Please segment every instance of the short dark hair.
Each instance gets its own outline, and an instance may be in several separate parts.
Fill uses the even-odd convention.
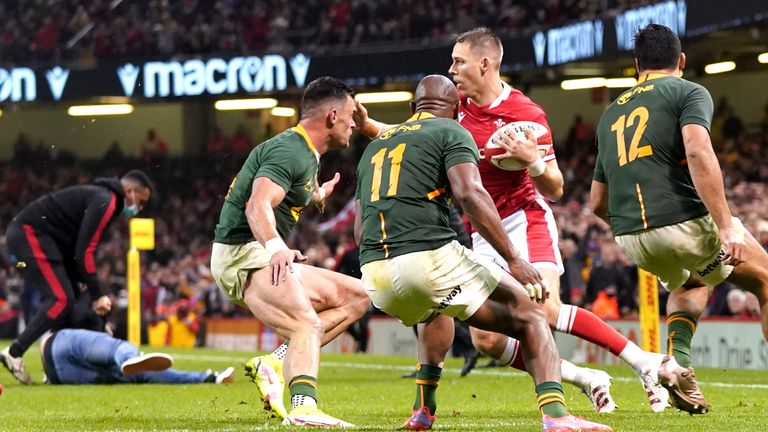
[[[129,171],[123,175],[122,179],[127,179],[133,181],[146,188],[150,190],[150,194],[154,194],[154,187],[153,183],[149,177],[144,171],[138,169],[134,169]]]
[[[311,81],[304,92],[301,103],[302,117],[309,113],[315,108],[323,102],[330,99],[342,100],[346,101],[347,97],[354,96],[354,90],[342,81],[338,79],[328,76],[324,76]]]
[[[493,31],[486,27],[482,26],[467,31],[460,34],[456,37],[455,43],[468,43],[471,47],[493,48],[497,49],[501,54],[503,51],[503,46],[500,38],[493,33]]]
[[[676,68],[678,63],[681,52],[681,44],[677,35],[669,28],[663,25],[657,24],[649,24],[644,28],[639,30],[634,36],[635,45],[634,48],[634,55],[637,60],[639,71],[650,70],[669,69]]]

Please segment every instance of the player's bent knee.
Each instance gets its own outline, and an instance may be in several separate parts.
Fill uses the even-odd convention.
[[[487,355],[491,355],[497,350],[495,349],[501,339],[506,340],[507,336],[483,330],[481,330],[471,327],[470,329],[470,333],[473,346],[479,351]]]
[[[362,297],[356,296],[351,303],[350,312],[350,316],[354,317],[354,321],[364,316],[370,308],[371,304],[370,298],[364,293]]]
[[[546,301],[541,307],[547,318],[550,323],[556,322],[559,315],[562,304],[559,297],[553,296],[546,300]]]
[[[546,327],[549,327],[547,316],[542,308],[533,306],[535,307],[516,308],[518,309],[513,314],[516,330],[522,329],[522,327],[534,325],[542,325]]]
[[[287,338],[291,339],[294,334],[302,334],[309,335],[316,338],[321,338],[324,334],[324,327],[321,319],[315,314],[303,314],[288,325],[288,333]]]

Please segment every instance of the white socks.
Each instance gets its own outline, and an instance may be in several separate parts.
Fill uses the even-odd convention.
[[[583,388],[588,386],[592,377],[592,373],[589,369],[577,366],[569,361],[562,359],[561,362],[561,377],[563,382],[565,382],[576,385]]]
[[[563,304],[560,309],[557,320],[555,328],[557,331],[570,334],[571,333],[577,310],[577,307],[570,305]]]
[[[619,354],[619,357],[625,362],[633,368],[636,372],[640,373],[643,368],[647,367],[648,359],[652,356],[650,356],[633,342],[629,341],[626,346]]]
[[[514,338],[508,337],[505,348],[501,356],[497,360],[505,365],[511,365],[511,364],[517,355],[520,347],[520,342]]]
[[[296,408],[296,407],[304,405],[311,406],[317,406],[316,400],[310,396],[304,395],[292,395],[291,400],[292,408]]]

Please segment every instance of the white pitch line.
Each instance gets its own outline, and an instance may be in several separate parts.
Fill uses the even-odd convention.
[[[322,362],[320,366],[327,367],[347,368],[354,369],[405,371],[411,371],[415,368],[412,366],[359,363],[343,362]],[[174,358],[197,361],[207,361],[227,363],[242,363],[248,358],[247,355],[240,357],[232,357],[205,355],[181,354],[173,354]],[[515,377],[528,377],[528,374],[512,370],[506,370],[498,368],[485,370],[481,369],[473,369],[472,375]],[[768,384],[740,384],[734,383],[712,382],[699,380],[700,383],[706,386],[725,388],[768,389]],[[612,380],[623,382],[635,382],[637,378],[616,377]],[[445,371],[458,374],[461,368],[444,368]]]

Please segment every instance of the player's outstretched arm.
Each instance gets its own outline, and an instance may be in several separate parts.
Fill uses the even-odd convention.
[[[375,139],[388,130],[396,126],[379,122],[368,117],[367,109],[358,101],[355,101],[355,111],[353,114],[353,120],[363,134],[370,139]]]
[[[743,232],[740,227],[734,226],[731,213],[726,200],[721,169],[712,146],[708,130],[699,124],[688,124],[682,127],[682,133],[688,165],[694,186],[702,201],[707,208],[718,229],[720,238],[726,250],[725,262],[734,265],[739,264],[746,256],[746,244]]]
[[[521,258],[518,252],[512,244],[501,223],[500,217],[491,197],[483,187],[477,167],[474,163],[459,163],[449,168],[447,173],[454,199],[456,200],[480,235],[484,237],[508,264],[510,272],[529,292],[531,299],[543,303],[548,296],[548,291],[543,285],[541,275],[528,263]]]
[[[246,204],[245,215],[254,237],[262,244],[271,255],[270,266],[272,273],[272,284],[276,285],[285,280],[289,271],[293,271],[292,262],[297,261],[303,261],[307,259],[298,251],[289,249],[277,232],[275,215],[273,209],[281,203],[285,196],[285,190],[280,186],[267,177],[257,177],[253,182],[251,197]]]
[[[331,180],[325,182],[314,190],[312,197],[312,200],[320,212],[323,213],[325,209],[325,200],[328,196],[332,194],[336,186],[340,180],[340,175],[337,171]]]

